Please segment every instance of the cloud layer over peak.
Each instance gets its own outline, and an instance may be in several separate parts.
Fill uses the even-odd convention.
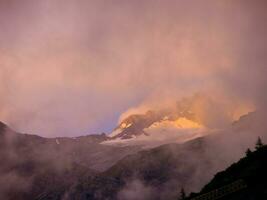
[[[264,91],[266,86],[267,42],[266,13],[267,3],[262,0],[252,2],[237,0],[216,1],[210,0],[200,2],[191,0],[166,0],[128,1],[120,0],[108,1],[62,0],[55,1],[15,0],[0,0],[0,81],[0,120],[5,121],[16,129],[46,136],[65,135],[67,136],[109,131],[114,127],[121,113],[132,107],[145,103],[163,102],[200,92],[214,93],[221,98],[239,102],[248,102],[258,107],[264,105],[266,98]]]

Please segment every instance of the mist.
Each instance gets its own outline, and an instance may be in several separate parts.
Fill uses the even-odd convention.
[[[265,26],[267,18],[265,1],[235,1],[231,0],[219,1],[208,0],[199,2],[190,0],[146,1],[83,1],[59,0],[38,1],[0,0],[0,7],[0,96],[0,119],[20,132],[28,132],[48,137],[63,136],[73,136],[105,132],[110,132],[116,125],[121,114],[132,108],[143,107],[163,106],[180,98],[202,92],[217,98],[231,112],[237,109],[237,105],[248,105],[258,110],[265,108],[266,66],[267,30]]]

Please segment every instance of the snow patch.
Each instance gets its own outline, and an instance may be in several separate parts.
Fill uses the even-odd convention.
[[[114,137],[118,135],[126,129],[130,127],[131,125],[132,127],[132,123],[126,124],[127,123],[123,123],[119,126],[121,127],[119,127],[112,132],[112,133],[107,136],[110,137]]]
[[[120,134],[123,130],[119,128],[117,128],[117,129],[112,132],[112,133],[107,136],[109,137],[114,137]]]
[[[56,144],[58,144],[59,146],[60,143],[58,139],[56,139]]]

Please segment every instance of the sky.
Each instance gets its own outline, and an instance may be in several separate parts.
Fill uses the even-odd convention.
[[[167,101],[174,101],[182,97],[201,92],[217,97],[221,101],[234,103],[234,105],[253,104],[258,109],[264,108],[266,100],[265,89],[267,85],[267,55],[267,30],[266,26],[267,16],[266,10],[267,4],[265,0],[205,0],[201,1],[193,0],[96,0],[0,0],[0,119],[18,131],[37,134],[45,137],[64,136],[74,136],[106,132],[110,132],[116,125],[121,115],[128,110],[146,105],[163,104]]]

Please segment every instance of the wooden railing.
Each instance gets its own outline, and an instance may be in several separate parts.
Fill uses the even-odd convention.
[[[190,199],[191,200],[216,200],[229,195],[233,193],[243,189],[247,187],[246,183],[242,180],[238,180],[230,184],[214,190],[212,191],[198,196]]]

